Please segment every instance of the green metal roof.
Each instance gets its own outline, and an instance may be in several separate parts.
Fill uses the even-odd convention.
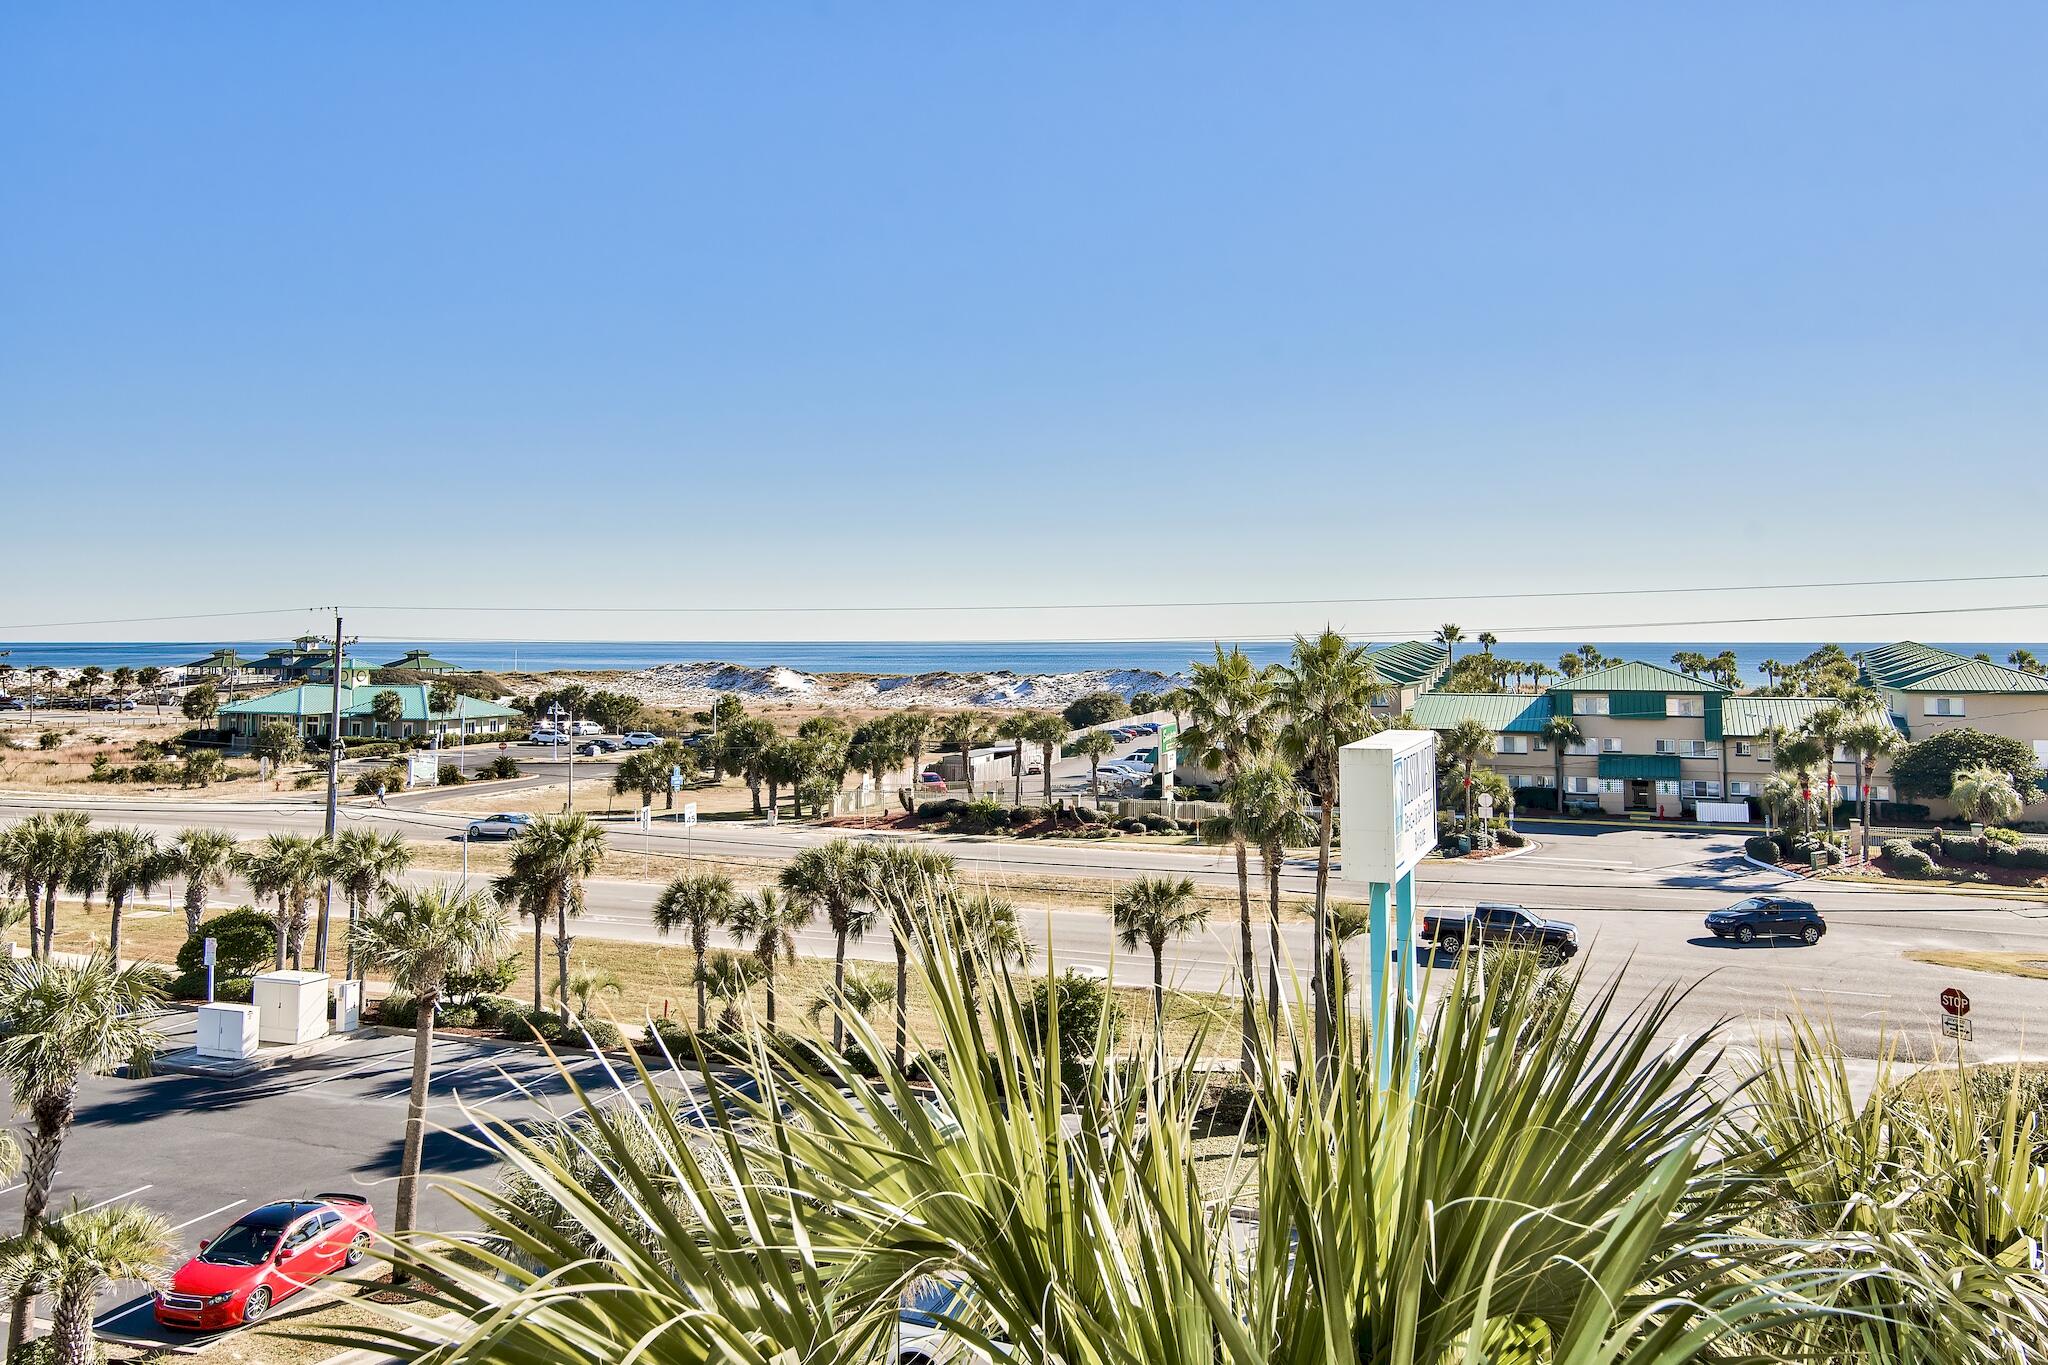
[[[1446,731],[1468,718],[1477,719],[1489,730],[1498,733],[1539,734],[1553,714],[1550,697],[1503,694],[1427,693],[1417,698],[1411,714],[1417,727]]]
[[[1672,755],[1600,754],[1598,761],[1598,776],[1603,779],[1636,780],[1676,780],[1680,777],[1679,757]]]
[[[1861,656],[1863,678],[1872,685],[1902,692],[1931,693],[2048,693],[2048,678],[1910,641],[1904,641],[1867,650]]]
[[[260,716],[325,716],[331,708],[331,691],[325,684],[306,684],[258,697],[234,702],[220,708],[220,713]],[[372,716],[375,695],[384,691],[399,694],[403,707],[400,719],[421,722],[429,720],[427,700],[431,685],[423,684],[345,686],[341,689],[343,718],[360,718]],[[458,695],[456,709],[434,718],[446,721],[512,717],[520,714],[515,709],[490,701]]]
[[[1728,687],[1706,679],[1690,676],[1659,665],[1637,661],[1626,661],[1552,684],[1552,690],[1570,692],[1613,692],[1622,691],[1703,694],[1731,692]]]
[[[1722,734],[1728,738],[1751,738],[1759,736],[1774,728],[1792,731],[1801,728],[1814,713],[1827,707],[1841,705],[1837,699],[1829,697],[1789,697],[1733,696],[1722,702]],[[1873,717],[1896,726],[1896,720],[1880,709]]]
[[[1381,680],[1398,686],[1419,685],[1426,689],[1434,684],[1449,665],[1449,650],[1440,643],[1417,641],[1402,642],[1368,649],[1367,656]]]
[[[381,667],[387,669],[401,669],[413,671],[442,672],[462,672],[466,671],[453,664],[435,658],[425,651],[410,651],[402,658],[385,663]]]

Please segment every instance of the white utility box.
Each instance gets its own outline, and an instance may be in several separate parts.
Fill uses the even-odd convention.
[[[333,1030],[338,1033],[347,1033],[355,1031],[361,1027],[362,991],[362,982],[344,979],[334,983],[333,988],[334,1009],[333,1014]]]
[[[326,1036],[328,1032],[329,977],[326,973],[306,971],[272,971],[253,978],[253,1003],[260,1013],[259,1038],[261,1043],[294,1046]]]
[[[204,1058],[247,1059],[255,1055],[259,1039],[259,1010],[253,1005],[214,1003],[200,1006],[197,1012],[197,1054]]]

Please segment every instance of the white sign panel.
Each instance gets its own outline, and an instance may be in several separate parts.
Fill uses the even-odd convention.
[[[1427,730],[1391,730],[1346,746],[1340,751],[1339,789],[1342,818],[1342,881],[1362,891],[1370,883],[1391,884],[1410,871],[1437,843],[1435,768],[1436,734]]]
[[[690,802],[683,805],[683,822],[686,827],[694,827],[698,821],[698,807],[696,802]]]

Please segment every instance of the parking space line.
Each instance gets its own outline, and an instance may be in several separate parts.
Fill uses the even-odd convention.
[[[89,1212],[105,1206],[134,1196],[154,1187],[153,1183],[144,1185],[85,1207],[71,1212]]]
[[[246,1198],[235,1200],[181,1223],[172,1226],[170,1230],[174,1232],[188,1227],[205,1219],[209,1219],[247,1202]]]

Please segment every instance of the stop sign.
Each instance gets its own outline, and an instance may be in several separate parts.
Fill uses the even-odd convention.
[[[1945,1013],[1952,1016],[1963,1016],[1968,1014],[1971,1008],[1968,996],[1959,989],[1951,987],[1943,990],[1940,995],[1940,1004]]]
[[[508,744],[501,741],[498,745],[498,747],[502,753],[508,751]]]

